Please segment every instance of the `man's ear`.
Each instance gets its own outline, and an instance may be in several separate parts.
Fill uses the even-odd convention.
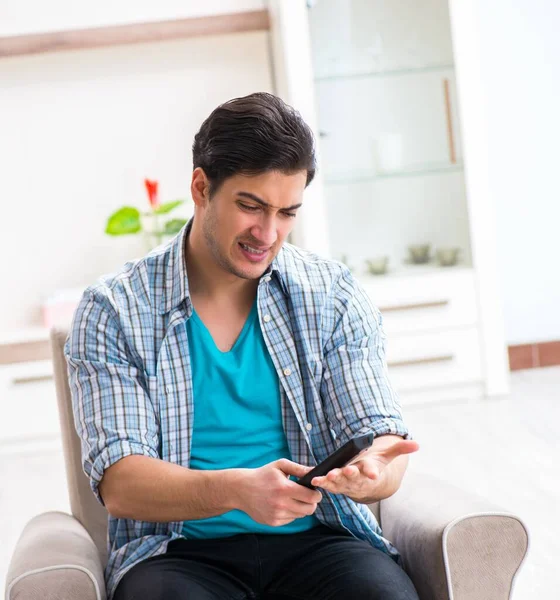
[[[198,167],[192,172],[191,190],[191,194],[194,204],[198,207],[205,207],[210,198],[210,187],[208,179],[202,168]]]

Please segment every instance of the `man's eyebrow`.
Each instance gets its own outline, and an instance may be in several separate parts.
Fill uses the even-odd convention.
[[[239,196],[245,197],[252,200],[256,202],[262,206],[268,208],[275,208],[270,204],[266,202],[257,196],[249,192],[239,191],[241,192],[237,192],[238,197]],[[280,209],[283,211],[295,210],[301,207],[303,203],[301,203]]]

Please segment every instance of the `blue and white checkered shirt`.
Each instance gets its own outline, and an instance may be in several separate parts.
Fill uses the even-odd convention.
[[[103,277],[87,289],[76,311],[65,349],[77,431],[82,441],[83,467],[100,502],[98,487],[107,468],[129,454],[145,455],[189,467],[193,420],[193,388],[186,323],[192,313],[184,257],[186,226],[174,239],[140,259],[127,263],[120,272]],[[305,465],[315,465],[352,437],[366,433],[399,435],[411,439],[403,421],[398,399],[388,380],[382,317],[348,269],[338,262],[323,259],[286,243],[258,284],[258,313],[262,332],[281,384],[283,425],[293,461]],[[182,522],[154,523],[109,517],[109,556],[106,572],[108,599],[112,598],[120,578],[139,561],[165,552],[169,541],[182,536]],[[345,530],[390,555],[398,564],[402,564],[398,550],[385,538],[371,510],[343,496],[324,492],[315,514],[321,522],[331,527]]]

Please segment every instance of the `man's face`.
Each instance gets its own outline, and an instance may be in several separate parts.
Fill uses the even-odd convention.
[[[278,253],[285,240],[293,228],[298,208],[301,204],[307,175],[305,170],[292,175],[286,175],[277,171],[270,171],[256,176],[236,175],[226,179],[211,199],[197,206],[196,219],[201,219],[203,236],[214,259],[226,271],[244,279],[259,279]]]

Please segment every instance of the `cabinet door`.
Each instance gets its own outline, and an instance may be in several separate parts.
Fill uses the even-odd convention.
[[[48,360],[2,366],[0,370],[0,444],[5,447],[12,446],[24,446],[29,449],[60,444],[60,428],[55,387],[52,375],[52,362]]]
[[[395,337],[387,347],[387,362],[391,381],[398,393],[427,389],[435,389],[453,385],[478,383],[482,382],[482,373],[479,336],[477,328],[469,328],[436,333],[429,333]]]
[[[472,269],[456,269],[448,271],[442,269],[429,273],[396,277],[362,278],[362,284],[374,304],[382,313],[385,331],[392,341],[393,336],[419,332],[435,332],[465,326],[473,326],[478,324],[478,314],[476,300],[475,278]]]
[[[366,260],[389,256],[389,271],[407,269],[408,245],[427,244],[436,250],[460,248],[459,263],[472,265],[466,192],[464,183],[462,146],[449,15],[447,0],[393,0],[386,2],[363,0],[321,0],[310,4],[309,19],[318,127],[320,134],[320,164],[325,190],[325,202],[331,254],[349,263],[359,275],[366,271]]]

